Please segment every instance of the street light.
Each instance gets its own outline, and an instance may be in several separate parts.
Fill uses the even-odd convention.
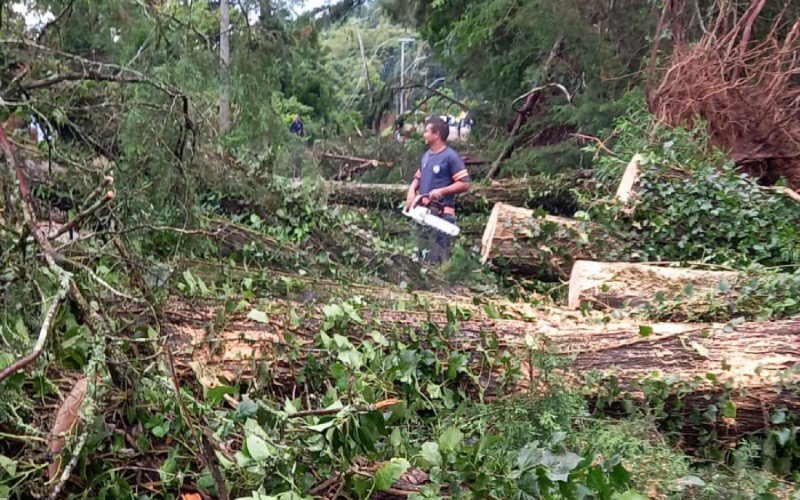
[[[397,39],[401,44],[401,62],[400,69],[401,67],[400,76],[400,92],[399,115],[402,115],[404,105],[403,101],[404,87],[405,59],[405,43],[411,43],[415,41],[415,39],[410,37],[402,37]]]

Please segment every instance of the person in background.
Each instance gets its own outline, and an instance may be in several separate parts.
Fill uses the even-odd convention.
[[[290,133],[292,133],[302,137],[305,135],[303,123],[300,118],[299,114],[295,114],[289,128]]]
[[[405,141],[405,137],[403,134],[404,121],[402,119],[398,119],[395,123],[395,139],[397,142],[404,143]]]
[[[439,116],[427,119],[423,138],[428,149],[421,158],[420,166],[408,189],[405,210],[410,210],[417,204],[427,207],[431,213],[452,223],[456,222],[455,196],[468,190],[470,186],[469,174],[459,154],[447,145],[450,127],[446,121]],[[449,258],[452,247],[452,237],[443,232],[422,225],[419,229],[420,242],[419,247],[424,260],[436,265],[440,264]]]

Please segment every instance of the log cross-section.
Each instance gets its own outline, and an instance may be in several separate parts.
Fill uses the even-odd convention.
[[[496,203],[493,209],[482,237],[481,262],[485,264],[490,260],[502,258],[506,264],[520,274],[530,275],[542,279],[568,279],[573,261],[583,258],[592,258],[602,253],[611,251],[614,247],[613,242],[607,239],[597,241],[595,233],[599,230],[590,224],[573,219],[549,215],[540,216],[531,210],[502,203]]]

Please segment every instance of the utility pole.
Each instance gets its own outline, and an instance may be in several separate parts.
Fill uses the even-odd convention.
[[[401,45],[401,55],[400,76],[399,113],[397,114],[401,115],[404,111],[404,83],[405,65],[405,43],[410,43],[414,41],[414,39],[409,37],[399,38]]]
[[[230,60],[230,30],[229,7],[229,0],[220,0],[220,78],[221,82],[220,95],[219,129],[221,134],[226,133],[230,128],[230,74],[229,70]]]
[[[357,27],[355,28],[358,39],[361,57],[363,63],[366,81],[366,87],[368,92],[371,92],[371,86],[369,76],[368,64],[365,55],[364,47],[361,34],[360,35],[360,31]]]

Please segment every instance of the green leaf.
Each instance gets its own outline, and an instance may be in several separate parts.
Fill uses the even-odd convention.
[[[640,325],[639,330],[639,335],[643,337],[648,337],[653,334],[654,331],[652,326],[644,325]]]
[[[252,400],[248,399],[244,399],[237,404],[236,412],[238,417],[249,417],[255,415],[258,409],[257,403]]]
[[[729,418],[736,418],[737,410],[736,404],[732,400],[728,400],[723,410],[723,416]]]
[[[271,446],[262,438],[254,434],[249,434],[246,439],[247,452],[252,459],[256,461],[262,461],[272,456]]]
[[[344,313],[343,308],[336,304],[323,305],[323,313],[326,319],[330,320],[334,320],[338,319],[342,317]]]
[[[392,446],[396,448],[400,446],[405,442],[399,428],[395,427],[392,432],[390,436],[390,442]]]
[[[17,338],[22,342],[27,342],[29,338],[29,331],[22,318],[18,318],[15,324],[15,329],[18,336]]]
[[[352,349],[346,351],[340,352],[337,359],[350,368],[357,369],[362,366],[362,358],[361,354],[357,351]]]
[[[225,385],[221,385],[207,389],[206,398],[211,405],[215,405],[220,403],[225,395],[235,394],[237,392],[235,388]]]
[[[310,430],[318,432],[322,432],[330,428],[335,425],[336,421],[333,419],[330,420],[319,424],[313,425],[306,427]]]
[[[337,334],[333,335],[333,340],[338,350],[342,351],[345,350],[350,350],[354,349],[354,347],[347,337]]]
[[[385,347],[389,347],[389,342],[383,334],[377,330],[374,330],[370,333],[370,337],[379,345]]]
[[[451,352],[449,358],[447,372],[446,376],[448,380],[455,380],[459,373],[463,373],[467,372],[468,358],[465,354],[457,352]]]
[[[771,418],[771,423],[777,425],[779,425],[785,423],[786,419],[786,412],[782,410],[781,410],[774,412]]]
[[[731,288],[731,284],[729,280],[723,277],[717,285],[715,290],[717,294],[726,294],[730,292],[732,287]]]
[[[424,462],[429,466],[437,466],[441,464],[441,455],[439,452],[439,446],[437,443],[428,441],[422,445],[420,454]]]
[[[648,500],[646,497],[633,490],[629,490],[622,493],[615,494],[612,498],[615,500]]]
[[[0,455],[0,466],[12,477],[16,476],[17,466],[17,462],[3,455]]]
[[[261,323],[268,323],[269,321],[268,315],[264,312],[256,309],[252,309],[247,316],[248,319]]]
[[[680,478],[679,481],[682,486],[692,486],[703,487],[707,483],[700,478],[694,475],[687,475]]]
[[[190,271],[188,269],[183,272],[183,277],[187,284],[188,284],[190,293],[194,293],[196,289],[196,282]]]
[[[542,497],[536,474],[529,472],[525,472],[520,478],[516,486],[520,491],[520,499],[529,500],[538,499]]]
[[[775,432],[775,435],[779,444],[782,446],[786,445],[790,438],[792,433],[791,429],[785,428]]]
[[[449,427],[439,438],[438,442],[440,450],[445,453],[458,450],[462,443],[464,435],[455,427]]]
[[[156,426],[151,429],[151,432],[157,437],[162,438],[168,434],[170,427],[170,421],[165,421],[160,425]]]
[[[406,459],[400,458],[393,458],[389,461],[384,463],[378,470],[375,475],[375,488],[379,491],[385,490],[391,487],[395,481],[401,477],[410,467],[410,463]]]

